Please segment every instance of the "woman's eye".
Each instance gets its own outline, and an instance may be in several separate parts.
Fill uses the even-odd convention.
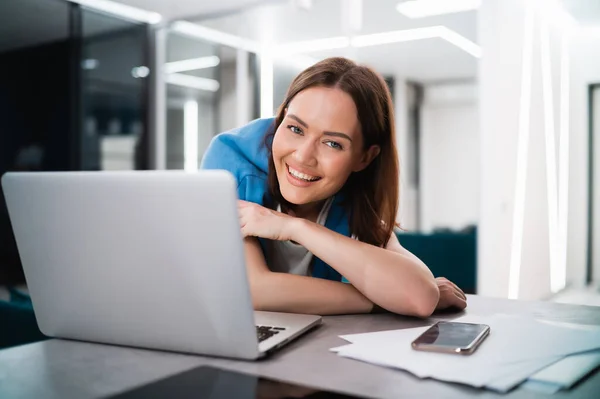
[[[293,133],[298,134],[302,134],[302,130],[298,127],[294,125],[289,125],[288,127]]]
[[[342,150],[343,148],[339,143],[332,141],[327,141],[325,144],[335,149]]]

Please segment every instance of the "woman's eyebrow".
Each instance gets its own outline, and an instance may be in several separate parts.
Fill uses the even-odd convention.
[[[352,142],[352,140],[348,135],[344,133],[338,132],[325,131],[323,134],[325,135],[337,137],[344,138]]]
[[[326,131],[322,133],[325,135],[337,137],[344,138],[352,142],[352,140],[349,135],[339,132]],[[287,114],[287,118],[288,117],[295,120],[306,128],[308,129],[309,128],[308,124],[301,119],[297,116],[293,114]]]
[[[308,124],[301,119],[297,116],[293,114],[287,114],[287,116],[295,120],[306,128],[308,129],[309,128]]]

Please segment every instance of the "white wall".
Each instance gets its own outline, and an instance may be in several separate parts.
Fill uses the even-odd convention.
[[[167,134],[166,141],[166,169],[183,169],[185,160],[184,137],[184,105],[187,99],[175,98],[170,98],[167,104],[166,117],[166,128]],[[201,92],[194,97],[190,95],[189,100],[197,101],[198,105],[198,164],[200,164],[204,153],[216,131],[215,122],[214,102],[212,93],[208,94]]]
[[[415,100],[413,90],[402,75],[394,78],[394,109],[396,129],[396,142],[399,160],[400,178],[399,176],[400,189],[399,204],[397,220],[403,230],[412,231],[417,230],[418,216],[418,195],[416,183],[411,177],[415,173],[414,152],[414,143],[409,131],[409,109],[411,105]]]
[[[592,277],[594,282],[599,282],[600,280],[600,196],[600,87],[596,87],[593,91],[593,107],[592,111],[593,115],[593,135],[594,139],[593,144],[593,195],[592,200],[595,208],[592,210],[593,216],[591,219],[592,226]]]
[[[427,232],[439,227],[457,229],[477,224],[479,213],[479,177],[479,121],[476,88],[475,83],[449,84],[426,86],[421,112],[421,146],[420,169],[421,201],[420,211],[421,215],[421,230]]]
[[[588,215],[588,127],[589,116],[588,107],[588,84],[593,83],[600,83],[600,33],[587,30],[582,30],[575,32],[570,41],[571,64],[570,95],[570,151],[569,198],[568,247],[567,258],[568,262],[567,277],[572,286],[584,286],[586,277]],[[600,277],[600,254],[596,250],[596,282]],[[596,237],[600,237],[600,223],[596,227]],[[595,152],[600,164],[600,152]],[[600,181],[596,180],[596,187],[600,187]]]
[[[219,95],[219,131],[212,134],[215,134],[233,129],[242,125],[253,119],[252,112],[255,100],[254,79],[248,67],[246,70],[247,78],[243,83],[238,81],[241,75],[237,73],[238,64],[236,59],[220,64],[220,73],[219,80],[220,84]],[[241,95],[246,97],[242,99],[237,97]],[[244,107],[245,109],[241,110],[237,107]],[[246,83],[247,87],[241,87]]]
[[[479,37],[483,52],[479,73],[479,83],[481,138],[481,175],[480,220],[478,240],[478,294],[505,297],[509,296],[511,261],[518,278],[516,297],[524,299],[538,299],[550,296],[551,261],[550,248],[549,210],[558,212],[548,206],[546,145],[545,130],[551,124],[545,124],[544,113],[540,24],[543,11],[550,7],[547,1],[489,0],[482,3],[479,13]],[[559,109],[560,87],[559,59],[561,31],[554,26],[549,44],[552,73],[549,79],[554,95],[554,101],[548,109],[555,127],[555,141],[560,127]],[[525,53],[531,55],[531,66],[524,68],[525,6],[536,3],[540,6],[533,15],[533,27],[532,44]],[[525,177],[524,196],[517,195],[517,178]],[[523,164],[518,163],[518,148],[523,149]],[[528,137],[528,146],[519,145],[519,138]],[[515,211],[522,207],[522,218],[515,218]],[[531,78],[530,92],[527,89],[527,79]],[[524,69],[526,78],[522,79]],[[521,231],[519,221],[523,222]]]
[[[235,128],[237,122],[236,118],[237,114],[236,85],[236,62],[232,62],[222,63],[220,66],[219,113],[219,129],[221,132]]]

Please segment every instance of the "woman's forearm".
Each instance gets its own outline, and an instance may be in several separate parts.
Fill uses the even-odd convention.
[[[427,317],[434,311],[439,299],[439,292],[433,275],[425,265],[415,257],[402,254],[371,245],[343,236],[315,223],[297,218],[297,223],[293,226],[292,238],[339,272],[353,285],[370,300],[380,306],[395,313]]]
[[[371,311],[374,304],[355,288],[349,284],[321,279],[284,273],[266,271],[259,273],[254,273],[249,277],[254,308],[257,310],[326,315],[337,314],[367,313]]]

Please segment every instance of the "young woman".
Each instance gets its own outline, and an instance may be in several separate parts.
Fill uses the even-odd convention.
[[[393,108],[389,91],[383,79],[371,69],[344,58],[329,58],[314,65],[299,74],[292,83],[274,119],[259,119],[241,128],[215,136],[204,156],[202,169],[227,169],[237,178],[241,228],[244,238],[247,267],[254,307],[259,310],[322,314],[365,313],[383,309],[400,314],[427,317],[435,310],[449,307],[466,308],[466,298],[462,290],[444,278],[435,279],[425,264],[401,246],[394,232],[399,196],[399,177]]]

